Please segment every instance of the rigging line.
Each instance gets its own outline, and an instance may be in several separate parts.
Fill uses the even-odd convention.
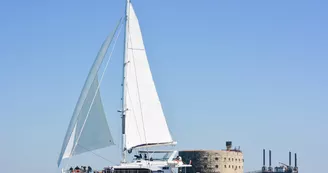
[[[143,128],[144,136],[146,144],[147,145],[148,145],[147,139],[146,136],[145,126],[144,125],[143,112],[141,104],[140,92],[138,79],[137,74],[136,67],[134,59],[134,50],[132,50],[133,63],[135,68],[134,67],[136,81],[137,85],[138,96],[140,108],[142,120]],[[129,32],[130,43],[131,43],[131,47],[133,47],[132,41],[131,41],[132,39],[131,35],[130,34]],[[146,150],[147,150],[147,154],[149,154],[149,151],[147,146]]]
[[[74,153],[75,149],[80,138],[85,125],[89,115],[94,102],[99,90],[101,84],[105,73],[106,71],[112,56],[112,54],[114,50],[115,46],[121,31],[122,27],[123,26],[121,26],[117,35],[117,36],[114,41],[113,47],[109,55],[109,57],[106,63],[104,70],[102,74],[96,90],[96,92],[93,98],[90,106],[89,107],[87,115],[81,128],[81,130],[79,134],[75,144],[73,148],[71,153]],[[71,157],[70,155],[69,160]],[[120,21],[121,23],[121,20]]]
[[[97,156],[105,160],[106,161],[107,161],[115,165],[116,164],[118,163],[115,163],[104,157],[99,154],[98,154],[87,148],[82,146],[83,145],[77,144],[78,146],[90,152],[96,156]]]

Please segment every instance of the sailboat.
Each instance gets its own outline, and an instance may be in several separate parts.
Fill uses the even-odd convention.
[[[75,108],[67,130],[57,164],[60,166],[63,159],[69,159],[77,155],[114,145],[114,141],[110,129],[108,125],[100,92],[100,86],[105,73],[103,72],[98,79],[99,70],[104,63],[105,56],[108,54],[108,50],[111,45],[115,45],[120,33],[120,28],[124,28],[124,50],[122,84],[122,109],[119,111],[122,119],[122,134],[121,138],[122,148],[122,156],[120,164],[111,166],[111,171],[115,173],[154,172],[171,173],[173,169],[190,167],[192,165],[184,164],[180,156],[176,156],[178,152],[173,150],[150,150],[151,148],[161,146],[175,146],[177,142],[173,140],[167,124],[159,98],[157,93],[148,62],[142,35],[137,16],[130,0],[126,0],[126,5],[125,14],[116,26],[113,32],[106,39],[102,45],[90,70]],[[153,158],[152,155],[163,152],[164,156],[161,158]],[[133,159],[128,160],[127,156],[134,152],[137,152]],[[109,61],[108,61],[105,67],[105,71]],[[63,168],[63,172],[67,171]]]

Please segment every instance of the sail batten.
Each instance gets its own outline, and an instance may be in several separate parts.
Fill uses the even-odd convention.
[[[126,65],[125,70],[125,93],[124,97],[125,101],[125,147],[128,149],[137,148],[141,146],[155,146],[158,144],[172,143],[173,141],[170,133],[167,124],[152,76],[147,58],[146,52],[138,19],[133,8],[132,4],[129,5],[126,32],[126,48],[125,61]]]

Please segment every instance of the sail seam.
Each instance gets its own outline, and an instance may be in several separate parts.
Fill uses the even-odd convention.
[[[129,48],[127,49],[133,50],[137,50],[144,51],[146,49],[136,48]]]

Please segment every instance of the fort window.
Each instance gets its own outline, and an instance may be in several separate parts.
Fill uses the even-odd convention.
[[[217,168],[218,168],[218,165],[214,166]]]
[[[218,160],[218,157],[216,157],[215,160]]]

